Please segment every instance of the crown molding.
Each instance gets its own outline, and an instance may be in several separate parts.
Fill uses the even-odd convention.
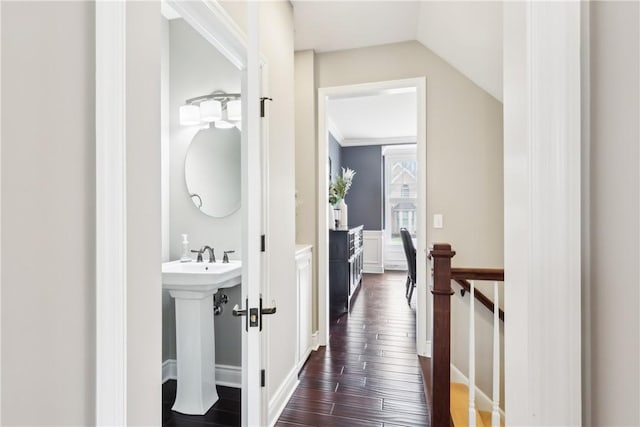
[[[330,134],[335,138],[339,145],[343,146],[344,137],[333,121],[328,117],[327,118],[327,127]]]
[[[340,144],[343,147],[361,146],[374,145],[386,145],[409,144],[415,144],[417,140],[416,136],[399,136],[401,137],[379,138],[346,138],[341,141]]]

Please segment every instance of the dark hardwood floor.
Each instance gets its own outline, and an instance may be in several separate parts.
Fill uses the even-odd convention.
[[[312,354],[300,374],[300,384],[275,426],[339,426],[343,427],[374,426],[428,426],[428,409],[425,399],[421,370],[415,347],[415,305],[408,306],[404,297],[406,273],[392,273],[379,275],[365,274],[361,288],[350,313],[331,320],[329,345]],[[217,386],[220,400],[203,416],[188,416],[171,411],[175,396],[176,381],[169,381],[163,385],[163,427],[240,426],[240,389]]]
[[[277,426],[428,426],[428,409],[425,398],[420,366],[415,347],[415,309],[408,306],[404,297],[406,273],[394,273],[380,275],[366,274],[350,314],[331,320],[329,345],[312,354],[300,374],[300,384],[278,421]]]
[[[162,399],[162,425],[168,427],[227,426],[231,426],[235,427],[241,425],[240,411],[241,407],[241,393],[240,389],[220,386],[217,386],[219,399],[213,407],[204,415],[200,416],[180,414],[171,410],[175,400],[176,390],[176,380],[169,380],[163,384]]]

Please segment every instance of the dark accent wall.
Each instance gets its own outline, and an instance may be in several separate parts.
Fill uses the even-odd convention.
[[[335,182],[335,177],[341,174],[342,160],[342,148],[334,137],[330,132],[329,135],[329,157],[331,160],[331,177]]]
[[[363,224],[365,230],[382,230],[382,191],[383,187],[381,145],[370,146],[342,147],[342,167],[348,167],[356,171],[352,186],[345,199],[348,206],[349,225],[358,225]]]

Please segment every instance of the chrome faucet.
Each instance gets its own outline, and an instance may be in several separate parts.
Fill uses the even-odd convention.
[[[200,263],[203,262],[203,258],[202,256],[204,249],[200,250],[191,250],[192,253],[197,253],[197,258],[196,262]]]
[[[229,263],[228,253],[232,253],[236,252],[233,250],[229,250],[231,251],[224,251],[223,261],[221,262],[225,263]]]
[[[209,255],[209,263],[215,263],[216,261],[214,250],[212,247],[208,246],[204,246],[202,249],[202,252],[208,251]]]
[[[191,252],[196,253],[197,253],[197,258],[196,262],[201,263],[199,262],[203,262],[203,253],[208,250],[209,256],[209,263],[215,263],[216,261],[215,256],[214,249],[209,246],[205,246],[199,250],[191,250]]]

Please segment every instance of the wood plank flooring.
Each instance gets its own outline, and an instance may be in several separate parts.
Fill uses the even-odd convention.
[[[415,309],[408,306],[404,297],[406,273],[392,273],[380,275],[366,274],[350,314],[331,320],[329,345],[312,354],[300,374],[300,384],[278,421],[277,426],[428,426],[428,409],[425,398],[421,369],[415,349]]]
[[[163,384],[162,391],[162,423],[163,427],[194,427],[241,426],[241,390],[236,388],[217,386],[219,399],[209,411],[203,415],[187,415],[172,411],[171,408],[175,400],[176,392],[176,380],[169,380]]]

